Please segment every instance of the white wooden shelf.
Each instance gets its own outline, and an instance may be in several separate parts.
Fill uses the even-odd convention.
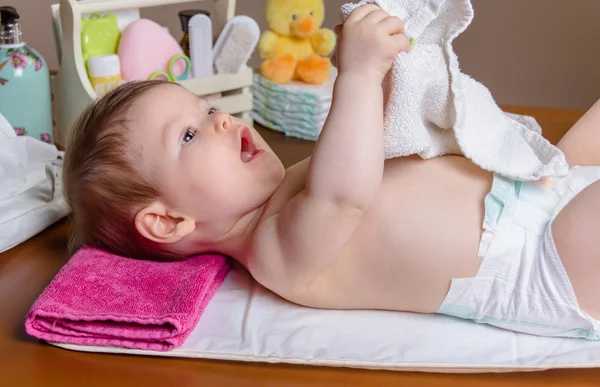
[[[56,119],[55,142],[63,148],[71,128],[80,112],[97,97],[91,85],[82,59],[81,36],[81,21],[83,14],[112,12],[120,10],[134,9],[193,2],[197,0],[61,0],[60,4],[53,5],[52,10],[57,47],[60,63],[60,70],[53,79],[53,86],[55,94],[54,114]],[[223,111],[238,116],[252,124],[250,113],[253,103],[250,88],[252,84],[252,69],[245,67],[237,74],[219,74],[203,78],[196,78],[182,81],[181,85],[195,94],[201,96],[222,93],[221,97],[211,100],[211,103]],[[235,0],[205,0],[214,2],[215,14],[211,17],[218,33],[235,14]]]

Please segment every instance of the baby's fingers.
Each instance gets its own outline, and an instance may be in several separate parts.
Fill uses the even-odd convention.
[[[402,52],[406,52],[410,51],[410,47],[411,45],[410,40],[406,35],[402,34],[398,34],[390,37],[393,43],[392,43],[398,54]]]
[[[380,24],[385,32],[390,35],[404,34],[404,22],[398,17],[391,16],[384,19]]]
[[[374,4],[365,4],[361,5],[354,9],[348,18],[347,22],[355,22],[361,20],[374,11],[380,10],[381,8]]]
[[[380,9],[378,9],[373,11],[366,16],[364,17],[363,22],[367,24],[373,24],[373,25],[381,23],[390,16],[388,13]]]

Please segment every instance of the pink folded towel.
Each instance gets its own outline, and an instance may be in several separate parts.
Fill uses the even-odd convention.
[[[193,330],[209,302],[225,278],[230,268],[223,256],[215,255],[204,255],[182,261],[168,262],[143,261],[120,257],[94,248],[84,248],[74,255],[35,302],[25,320],[25,327],[28,334],[37,338],[51,342],[91,346],[115,346],[148,350],[167,351],[181,345]]]

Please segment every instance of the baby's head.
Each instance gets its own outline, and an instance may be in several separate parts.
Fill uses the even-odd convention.
[[[96,246],[124,256],[146,259],[176,259],[200,252],[227,238],[239,220],[248,218],[269,199],[283,179],[284,170],[280,161],[260,136],[241,119],[216,111],[205,101],[176,84],[160,81],[126,83],[90,105],[79,117],[72,130],[65,157],[64,174],[65,193],[73,212],[75,247],[86,245]]]

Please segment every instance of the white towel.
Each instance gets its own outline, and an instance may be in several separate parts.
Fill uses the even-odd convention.
[[[509,178],[526,181],[535,180],[548,176],[563,176],[567,174],[569,167],[562,152],[529,127],[511,118],[500,109],[485,86],[460,72],[458,59],[452,48],[453,40],[469,26],[474,15],[470,0],[364,0],[354,4],[350,3],[342,6],[341,17],[344,22],[356,6],[366,3],[375,3],[390,14],[397,16],[405,22],[405,34],[417,42],[411,51],[399,55],[383,84],[385,96],[385,141],[386,159],[416,154],[426,159],[446,154],[456,154],[463,155],[482,168]]]

